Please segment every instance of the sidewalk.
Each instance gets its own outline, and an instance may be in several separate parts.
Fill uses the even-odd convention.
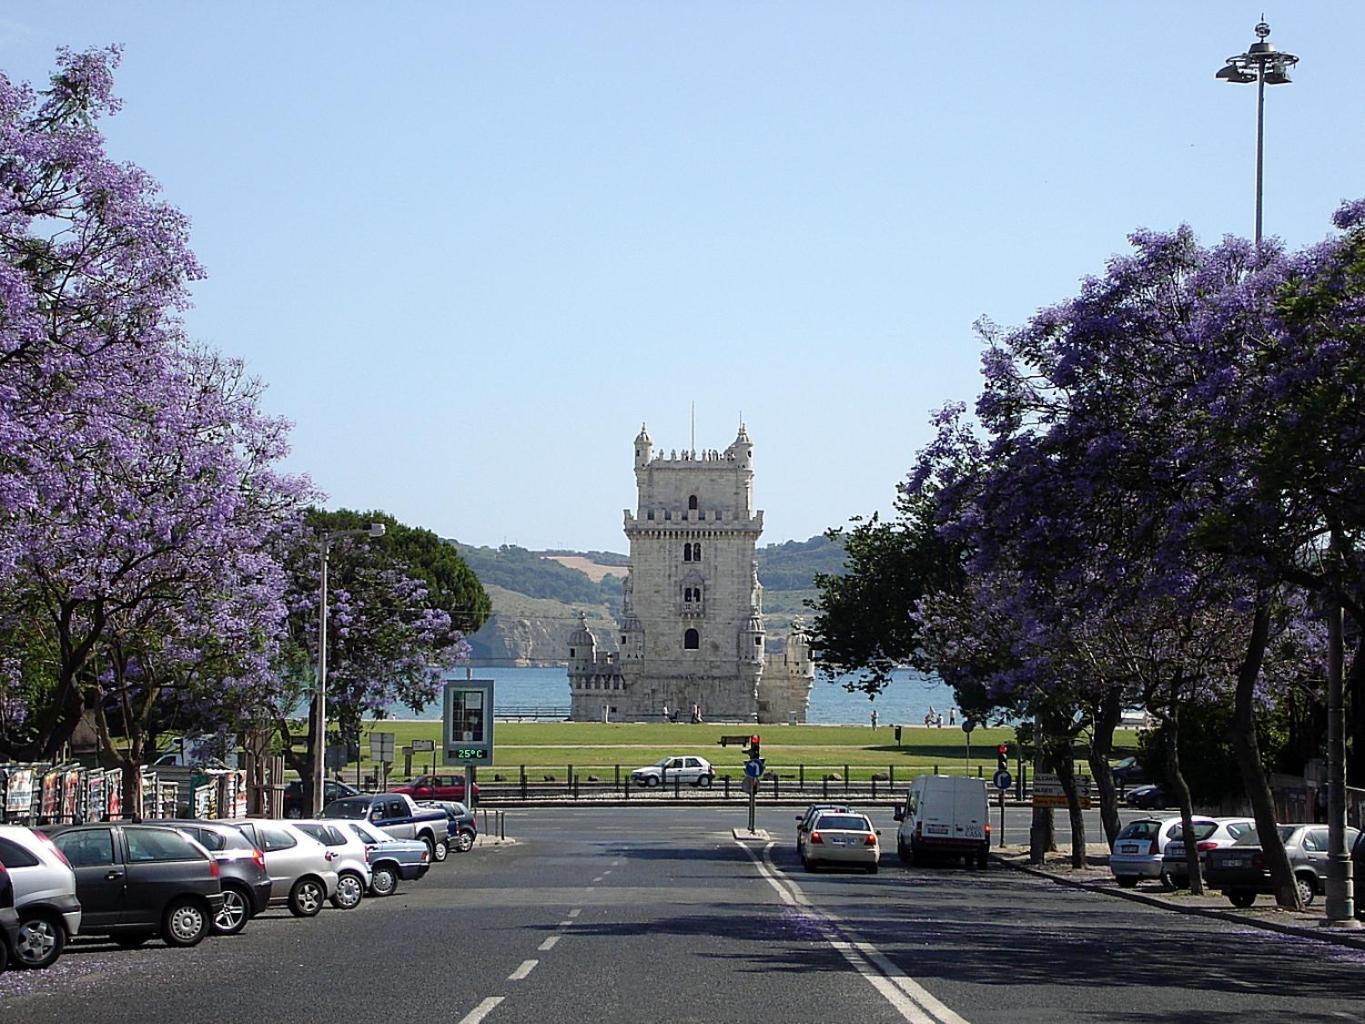
[[[1331,929],[1321,926],[1324,916],[1322,896],[1316,897],[1311,907],[1303,912],[1278,909],[1271,896],[1259,896],[1255,905],[1247,909],[1235,909],[1221,892],[1211,891],[1202,896],[1194,896],[1187,890],[1166,889],[1159,881],[1141,882],[1133,889],[1120,889],[1108,868],[1108,846],[1103,843],[1089,843],[1087,847],[1086,867],[1077,869],[1070,866],[1070,849],[1048,854],[1044,866],[1029,865],[1027,846],[1006,846],[992,851],[992,857],[1004,866],[1061,884],[1180,913],[1206,917],[1365,950],[1365,930]]]

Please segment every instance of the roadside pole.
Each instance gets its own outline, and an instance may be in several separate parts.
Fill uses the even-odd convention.
[[[758,784],[756,779],[749,779],[749,786],[748,825],[748,829],[751,833],[755,830],[756,818],[756,803]]]
[[[1006,845],[1005,831],[1005,791],[1002,787],[999,791],[999,841],[998,846],[1003,847]]]

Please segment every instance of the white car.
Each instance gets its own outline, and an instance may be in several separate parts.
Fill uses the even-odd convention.
[[[353,831],[344,827],[345,823],[335,820],[301,819],[290,822],[299,830],[319,841],[333,853],[332,867],[338,874],[337,890],[331,898],[331,904],[339,909],[352,909],[359,905],[371,883],[371,867],[367,859],[365,842]]]
[[[869,873],[877,873],[880,859],[879,833],[865,815],[853,812],[823,811],[816,815],[809,830],[801,833],[798,842],[798,850],[805,870],[812,871],[823,865],[845,865],[861,867]]]
[[[324,902],[337,892],[338,876],[333,863],[335,856],[326,846],[287,822],[262,819],[240,819],[231,821],[265,856],[265,864],[272,881],[271,903],[285,902],[295,917],[314,917],[321,910]]]
[[[671,784],[676,781],[699,787],[709,787],[714,783],[715,770],[708,760],[698,756],[666,756],[654,764],[633,770],[630,779],[633,785],[650,787]]]
[[[1175,816],[1158,819],[1150,817],[1136,819],[1124,827],[1116,838],[1110,856],[1110,868],[1120,887],[1129,888],[1136,886],[1138,880],[1163,878],[1165,873],[1163,857],[1167,845],[1181,829],[1181,817]],[[1214,819],[1196,815],[1191,821],[1197,831],[1204,825],[1217,826]]]
[[[1195,826],[1195,838],[1201,866],[1207,865],[1209,851],[1234,845],[1241,837],[1255,830],[1255,819],[1241,817],[1214,818],[1216,824],[1211,829],[1206,823]],[[1163,867],[1167,878],[1179,889],[1189,885],[1185,844],[1181,828],[1177,827],[1174,835],[1166,845],[1163,854]]]

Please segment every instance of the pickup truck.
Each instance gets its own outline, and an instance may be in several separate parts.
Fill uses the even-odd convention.
[[[324,808],[321,818],[345,819],[365,821],[395,839],[416,840],[425,843],[428,848],[429,859],[435,859],[437,846],[448,842],[447,815],[440,809],[419,807],[408,795],[392,793],[382,794],[351,796],[333,801]]]

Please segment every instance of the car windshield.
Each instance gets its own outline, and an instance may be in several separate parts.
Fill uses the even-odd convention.
[[[820,816],[816,824],[817,829],[828,830],[841,830],[871,832],[871,826],[867,819],[856,815],[825,814]]]
[[[377,835],[366,826],[356,822],[349,822],[347,826],[363,841],[370,844],[377,844],[385,841],[385,839]]]
[[[346,842],[345,838],[337,829],[321,824],[299,824],[295,826],[306,834],[328,846],[343,846]]]
[[[372,802],[366,799],[339,800],[327,805],[323,812],[326,817],[362,820],[368,818]]]
[[[654,763],[654,766],[661,768],[668,766],[674,759],[672,756],[667,756]]]
[[[1121,839],[1150,839],[1156,836],[1160,824],[1153,820],[1140,820],[1132,822],[1123,829],[1116,838]]]

